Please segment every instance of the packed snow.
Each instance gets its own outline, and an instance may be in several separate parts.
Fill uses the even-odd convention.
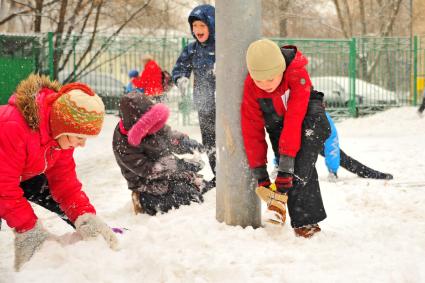
[[[13,231],[4,224],[0,234],[0,282],[59,282],[63,283],[110,282],[364,282],[425,282],[425,159],[424,150],[425,140],[424,119],[419,118],[414,107],[403,107],[389,110],[372,116],[341,121],[337,125],[342,150],[372,168],[394,174],[394,180],[388,181],[362,179],[340,168],[338,182],[329,183],[323,158],[319,157],[317,165],[319,172],[321,189],[328,218],[320,224],[323,231],[310,239],[296,238],[290,225],[279,227],[268,224],[258,229],[235,227],[217,222],[215,218],[215,189],[207,193],[203,204],[192,204],[159,216],[133,215],[130,193],[114,159],[111,145],[112,133],[117,121],[117,116],[108,115],[100,137],[88,141],[85,148],[76,150],[77,171],[86,191],[99,214],[111,227],[123,227],[127,229],[124,234],[119,235],[120,251],[111,251],[101,238],[91,241],[74,243],[73,230],[55,215],[36,206],[36,212],[48,230],[63,237],[64,245],[47,241],[19,273],[13,272]],[[178,127],[200,141],[200,133],[196,126]],[[203,172],[208,179],[212,177],[211,171],[207,167]]]

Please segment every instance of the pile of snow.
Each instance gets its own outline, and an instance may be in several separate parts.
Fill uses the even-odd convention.
[[[114,116],[108,116],[105,127],[99,138],[88,142],[86,148],[77,150],[76,156],[78,173],[87,193],[97,209],[98,213],[109,225],[129,229],[122,235],[118,235],[121,249],[116,252],[109,250],[102,239],[61,246],[55,243],[46,243],[20,273],[13,272],[13,233],[5,224],[0,232],[0,282],[98,282],[321,282],[425,282],[425,272],[422,267],[425,263],[425,162],[423,147],[425,141],[424,120],[418,118],[415,108],[405,107],[362,118],[345,120],[337,124],[342,149],[348,154],[373,168],[394,174],[395,179],[390,181],[367,180],[359,178],[340,168],[338,183],[328,183],[323,158],[319,158],[318,167],[323,197],[328,217],[321,225],[323,232],[309,240],[296,238],[289,225],[282,228],[270,225],[257,229],[228,226],[215,220],[215,190],[210,191],[201,205],[193,204],[160,216],[133,215],[129,192],[114,159],[111,147],[112,132],[118,119]],[[65,234],[71,242],[72,230],[54,215],[36,207],[36,212],[49,230],[57,234]],[[195,127],[180,129],[200,140],[199,130]],[[206,168],[204,174],[210,179],[212,173]]]

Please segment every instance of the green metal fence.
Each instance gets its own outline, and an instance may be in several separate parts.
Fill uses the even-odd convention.
[[[324,92],[327,106],[329,110],[337,115],[349,115],[354,116],[366,114],[391,107],[414,104],[416,88],[412,86],[412,82],[416,82],[415,69],[411,62],[419,62],[415,55],[418,51],[410,38],[353,38],[349,40],[281,39],[274,39],[281,45],[296,45],[301,52],[309,59],[308,69],[315,88]]]
[[[414,62],[415,62],[413,67],[414,71],[413,75],[416,79],[415,81],[412,77],[411,83],[412,81],[412,89],[416,89],[416,93],[413,93],[413,97],[412,101],[414,105],[421,102],[424,97],[425,89],[425,35],[415,38],[414,45],[414,50],[417,52],[414,52]]]
[[[38,40],[36,36],[0,36],[0,104],[6,104],[10,95],[15,89],[18,83],[37,69],[36,62],[37,58],[34,51],[38,48]]]
[[[415,105],[422,96],[425,78],[425,44],[421,38],[355,38],[348,40],[298,39],[273,39],[281,45],[290,44],[295,45],[309,59],[308,70],[315,88],[324,92],[328,109],[336,115],[347,116],[363,115],[390,107],[406,105]],[[171,71],[183,47],[188,43],[189,39],[178,37],[161,38],[149,37],[121,36],[116,37],[84,35],[64,35],[59,38],[52,33],[32,35],[0,35],[0,103],[5,103],[19,81],[26,77],[31,72],[45,73],[62,82],[78,80],[88,83],[103,99],[108,110],[117,111],[119,98],[122,94],[128,81],[128,70],[142,68],[141,57],[147,53],[151,54],[163,69]],[[167,102],[172,110],[172,118],[184,123],[196,122],[192,107],[180,98],[175,88],[169,92]]]
[[[81,81],[90,85],[102,98],[108,112],[118,112],[119,100],[129,80],[128,72],[133,69],[137,69],[141,74],[142,68],[141,58],[145,54],[151,54],[163,70],[171,71],[183,47],[189,41],[185,38],[177,37],[162,38],[125,36],[113,37],[99,35],[94,37],[90,34],[80,35],[65,35],[59,38],[52,33],[28,36],[0,34],[0,82],[1,90],[0,94],[1,104],[5,103],[16,87],[17,83],[33,72],[43,73],[62,82]],[[178,94],[174,87],[167,93],[165,103],[169,104],[172,111],[171,119],[176,119],[177,123],[190,124],[197,122],[190,99],[183,100]],[[178,107],[184,104],[185,107]]]

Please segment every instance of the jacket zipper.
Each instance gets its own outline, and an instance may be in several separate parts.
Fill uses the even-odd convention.
[[[47,151],[52,148],[50,146],[45,150],[44,155],[45,166],[43,170],[40,174],[44,174],[47,169],[48,165],[47,158]]]

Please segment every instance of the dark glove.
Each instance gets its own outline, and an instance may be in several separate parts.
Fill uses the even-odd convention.
[[[203,152],[204,150],[204,148],[202,144],[201,144],[197,141],[193,139],[191,139],[187,136],[186,136],[182,138],[180,142],[181,146],[182,146],[193,151],[194,150],[198,150],[196,151]]]
[[[278,192],[286,194],[293,186],[293,176],[292,174],[280,171],[278,171],[278,174],[275,180],[275,184]]]
[[[269,174],[268,174],[266,165],[264,165],[252,169],[252,175],[257,181],[258,187],[264,187],[268,188],[271,184],[271,182],[269,178]]]
[[[271,182],[268,176],[264,178],[262,178],[257,180],[258,187],[264,187],[269,188],[271,184]]]

